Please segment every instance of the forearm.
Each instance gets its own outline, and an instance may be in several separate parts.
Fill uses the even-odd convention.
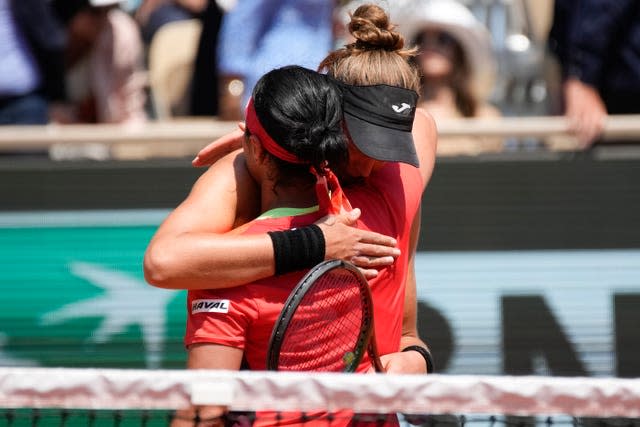
[[[417,326],[417,306],[415,274],[413,264],[411,263],[409,270],[405,292],[405,307],[403,321],[402,336],[400,342],[399,351],[400,351],[409,346],[414,345],[427,346],[419,337]]]
[[[259,209],[250,202],[259,200],[257,188],[248,176],[241,154],[231,153],[221,159],[200,177],[187,199],[167,217],[148,246],[144,261],[145,277],[150,284],[159,287],[175,289],[209,289],[230,287],[252,282],[275,274],[275,256],[272,240],[267,233],[247,235],[240,234],[239,230],[227,233],[239,224],[238,217],[249,219]],[[325,243],[325,257],[344,259],[353,262],[360,267],[367,278],[375,277],[377,269],[392,264],[399,254],[395,239],[376,233],[354,227],[358,217],[359,209],[334,217],[326,217],[318,221]]]
[[[354,262],[367,278],[376,277],[378,268],[392,264],[399,253],[394,239],[375,233],[358,229],[341,222],[355,221],[357,217],[346,214],[332,221],[322,220],[319,227],[301,227],[295,230],[279,232],[280,240],[265,233],[242,235],[236,231],[229,233],[201,232],[189,232],[161,233],[155,236],[147,249],[144,260],[145,279],[151,284],[157,287],[175,289],[215,289],[232,287],[275,275],[277,265],[288,266],[284,272],[308,268],[326,259],[342,259]],[[315,234],[318,245],[323,240],[328,248],[311,253],[304,259],[296,255],[307,251],[295,250],[289,252],[277,249],[273,242],[290,238],[287,248],[301,240],[292,237],[293,234],[307,236],[304,240],[308,240]]]
[[[398,351],[403,353],[404,357],[408,359],[407,364],[408,373],[430,373],[423,355],[419,352],[414,350],[404,351],[406,349],[413,346],[417,346],[426,349],[428,353],[430,350],[426,344],[419,336],[417,326],[417,283],[415,271],[415,256],[420,229],[421,221],[421,214],[419,209],[412,223],[410,243],[409,248],[411,252],[407,269],[407,275],[405,285],[405,301],[402,330],[402,334]]]
[[[405,292],[405,307],[404,311],[402,335],[400,342],[399,351],[400,351],[409,346],[416,345],[424,347],[427,347],[426,343],[419,337],[417,326],[417,306],[416,285],[415,272],[412,258],[409,267]]]
[[[267,234],[228,236],[223,234],[207,233],[184,233],[176,236],[159,237],[152,242],[147,250],[144,260],[145,279],[151,284],[157,287],[173,289],[220,289],[244,284],[275,275],[273,250],[271,240]]]
[[[403,335],[400,342],[400,351],[407,347],[415,345],[421,346],[427,348],[428,348],[428,346],[418,335],[416,330],[416,333],[412,334]]]
[[[410,308],[405,308],[405,317],[403,321],[403,331],[399,347],[399,351],[403,353],[405,357],[410,359],[407,363],[407,373],[432,373],[434,367],[430,367],[425,358],[419,351],[411,350],[411,347],[417,346],[423,348],[430,354],[431,352],[429,347],[419,336],[417,328],[417,302],[414,297],[412,302],[406,301],[405,303],[413,304]],[[432,360],[429,364],[433,365]],[[406,299],[410,300],[411,298]]]

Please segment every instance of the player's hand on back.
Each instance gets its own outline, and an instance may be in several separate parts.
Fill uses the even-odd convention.
[[[200,150],[197,155],[192,161],[192,166],[197,167],[210,166],[225,155],[238,149],[242,148],[242,140],[244,136],[244,132],[245,128],[244,123],[238,123],[238,130],[234,131],[215,140]]]
[[[356,222],[360,215],[360,210],[356,208],[349,212],[344,212],[339,215],[328,215],[316,222],[323,232],[326,244],[325,259],[340,259],[351,262],[359,268],[368,280],[376,276],[379,269],[391,265],[400,254],[400,250],[397,247],[397,242],[394,238],[378,233],[356,228]]]

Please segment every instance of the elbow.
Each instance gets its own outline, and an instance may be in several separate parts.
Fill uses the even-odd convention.
[[[150,246],[145,253],[143,264],[144,277],[147,283],[155,287],[171,289],[172,276],[172,267],[171,256],[166,251]]]

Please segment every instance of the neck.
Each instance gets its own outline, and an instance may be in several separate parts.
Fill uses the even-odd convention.
[[[273,181],[268,180],[262,183],[261,190],[261,211],[264,212],[272,209],[285,207],[298,208],[306,208],[317,204],[317,199],[314,185],[299,185],[295,183],[288,185],[281,185],[274,187]]]

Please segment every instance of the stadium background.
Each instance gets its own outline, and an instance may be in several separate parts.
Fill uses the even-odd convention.
[[[566,154],[517,156],[508,153],[501,156],[441,159],[423,203],[423,228],[417,261],[420,334],[432,345],[442,373],[637,376],[640,372],[638,335],[640,291],[640,162],[636,159],[607,159],[603,156]],[[181,342],[184,323],[185,293],[155,289],[144,283],[141,267],[143,252],[157,225],[172,207],[185,197],[194,179],[203,171],[190,167],[187,160],[132,162],[51,162],[43,160],[0,164],[0,193],[4,211],[0,215],[0,256],[3,274],[0,279],[0,365],[139,367],[183,367],[185,355]]]
[[[455,374],[540,374],[639,377],[640,373],[640,312],[640,151],[635,147],[599,147],[587,153],[545,151],[535,138],[512,139],[505,153],[464,157],[439,157],[434,177],[423,198],[423,226],[417,262],[420,333],[433,349],[440,372]],[[59,161],[27,156],[0,159],[0,366],[37,366],[182,368],[186,357],[181,342],[184,325],[185,293],[155,289],[143,283],[142,257],[149,239],[168,211],[183,199],[202,170],[191,168],[188,158],[108,161],[71,160]],[[546,78],[547,67],[540,37],[545,31],[550,2],[523,1],[534,14],[527,16],[498,10],[491,16],[501,73],[495,101],[508,116],[547,114],[557,89]],[[528,49],[511,52],[503,36],[513,33],[529,37]],[[486,5],[522,3],[468,1],[481,16]]]

